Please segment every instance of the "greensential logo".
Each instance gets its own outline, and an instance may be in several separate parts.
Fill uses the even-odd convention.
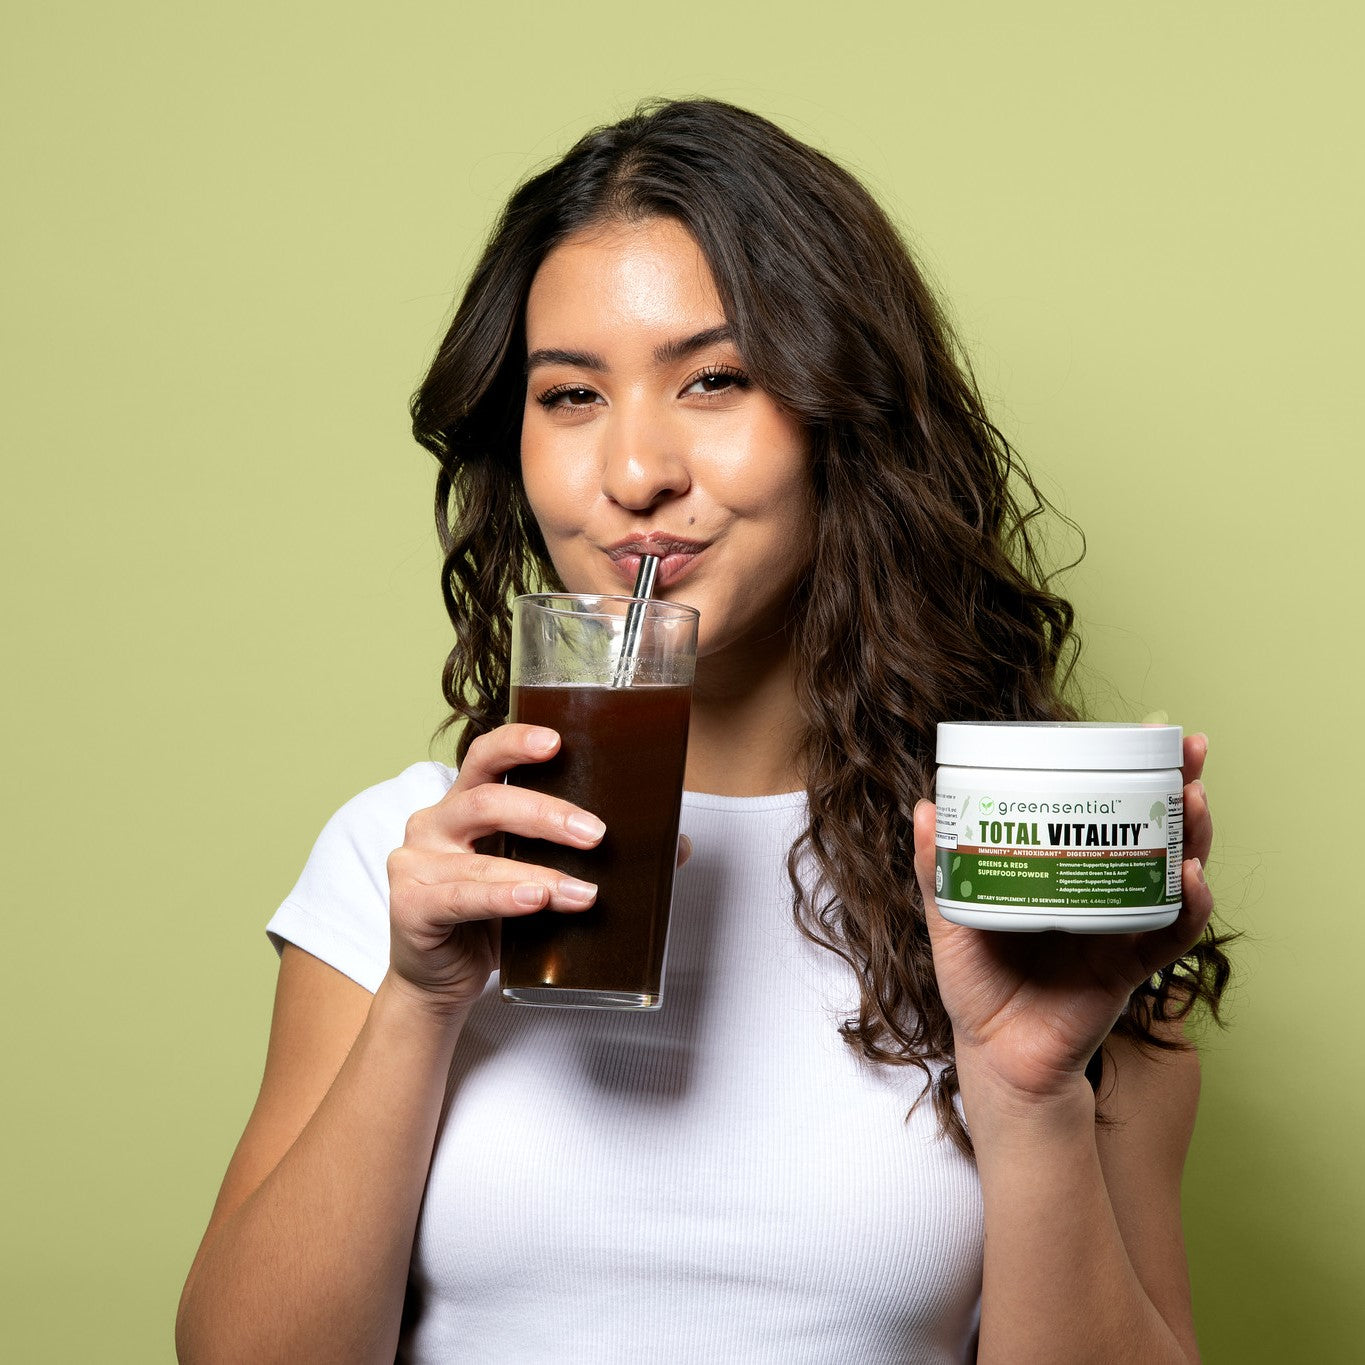
[[[1010,815],[1114,815],[1117,809],[1117,799],[1077,801],[995,800],[982,798],[979,802],[980,809],[987,814],[993,810],[1002,819]]]

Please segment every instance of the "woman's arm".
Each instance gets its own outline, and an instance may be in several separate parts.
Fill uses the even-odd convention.
[[[287,946],[282,959],[268,1057],[260,1096],[227,1173],[216,1207],[184,1289],[177,1321],[177,1350],[185,1365],[215,1362],[360,1362],[393,1361],[416,1222],[432,1152],[447,1074],[463,1017],[436,1017],[389,975],[374,996],[297,947]]]
[[[1157,1055],[1117,1038],[1105,1042],[1105,1075],[1099,1101],[1113,1126],[1096,1128],[1094,1095],[1084,1076],[1086,1061],[1109,1034],[1135,988],[1199,941],[1213,906],[1202,868],[1213,830],[1201,778],[1207,743],[1198,736],[1186,740],[1183,911],[1170,928],[1134,935],[1007,934],[977,931],[944,921],[933,902],[934,812],[927,801],[916,811],[917,863],[941,996],[953,1025],[954,1047],[964,1113],[976,1152],[984,1202],[986,1239],[979,1360],[991,1364],[1197,1360],[1179,1215],[1180,1178],[1198,1099],[1198,1061],[1191,1050]]]
[[[430,1165],[454,1048],[468,1013],[496,966],[501,918],[543,910],[579,911],[592,903],[596,891],[553,870],[478,853],[479,841],[502,831],[587,849],[601,840],[602,823],[569,803],[498,781],[512,767],[545,760],[559,748],[556,732],[509,724],[475,739],[452,789],[436,806],[416,812],[408,822],[403,845],[388,857],[391,962],[375,996],[298,948],[285,949],[262,1092],[234,1158],[183,1293],[175,1334],[184,1365],[356,1364],[394,1360],[418,1211]]]
[[[1102,1104],[1111,1125],[1096,1127],[1094,1096],[1083,1077],[1047,1099],[1021,1099],[974,1069],[971,1059],[958,1060],[964,1107],[976,1150],[985,1210],[985,1243],[979,1359],[983,1364],[1031,1362],[1180,1362],[1198,1361],[1180,1216],[1180,1177],[1195,1117],[1199,1085],[1198,1059],[1192,1051],[1154,1055],[1123,1039],[1106,1046]]]

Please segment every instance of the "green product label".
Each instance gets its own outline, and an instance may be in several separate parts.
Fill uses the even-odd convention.
[[[937,797],[936,894],[943,900],[978,906],[1049,907],[1071,910],[1145,908],[1177,904],[1181,897],[1180,877],[1183,835],[1183,804],[1180,790],[1068,795],[946,789],[941,782]]]
[[[1089,908],[1143,908],[1168,903],[1166,888],[1166,852],[1161,850],[1115,856],[1088,857],[1083,855],[1007,856],[966,853],[938,849],[936,882],[942,899],[980,905],[1043,906],[1082,910]]]

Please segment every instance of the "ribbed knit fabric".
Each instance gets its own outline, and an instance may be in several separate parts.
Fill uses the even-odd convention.
[[[804,795],[741,799],[687,794],[682,823],[695,849],[675,888],[664,1003],[657,1013],[562,1011],[504,1005],[491,984],[461,1036],[418,1232],[402,1361],[622,1363],[645,1357],[681,1365],[869,1365],[973,1359],[982,1251],[980,1192],[973,1166],[940,1136],[927,1103],[905,1117],[923,1085],[922,1072],[862,1063],[835,1031],[857,994],[851,971],[835,955],[806,941],[794,927],[785,855],[804,822]],[[355,799],[328,824],[298,885],[268,928],[375,989],[388,961],[385,861],[411,811],[440,799],[451,770],[425,763]]]

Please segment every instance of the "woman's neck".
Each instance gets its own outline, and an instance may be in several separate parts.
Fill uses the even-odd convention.
[[[804,786],[798,753],[804,727],[795,695],[792,660],[785,638],[775,638],[771,651],[747,650],[742,661],[718,655],[699,661],[693,695],[685,782],[687,789],[731,796],[764,796],[796,791]]]

